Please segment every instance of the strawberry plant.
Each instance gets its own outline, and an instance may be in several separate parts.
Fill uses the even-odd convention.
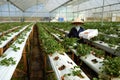
[[[86,55],[91,53],[89,52],[93,49],[91,47],[85,44],[80,44],[78,45],[76,51],[77,49],[77,54],[81,56],[85,56]]]
[[[22,39],[18,39],[17,38],[16,43],[20,44],[25,41]]]
[[[109,76],[111,77],[109,78],[118,77],[120,76],[120,57],[116,57],[112,58],[111,57],[107,57],[103,62],[102,73],[104,73]]]
[[[92,48],[92,52],[90,53],[93,53],[96,57],[100,58],[104,58],[105,56],[105,52],[103,50],[99,50],[94,48]]]
[[[84,78],[84,77],[81,73],[80,67],[78,66],[73,66],[75,67],[70,69],[72,69],[72,72],[67,74],[64,74],[64,78],[66,76],[72,76],[70,75],[81,77],[79,78]]]
[[[54,38],[45,31],[43,27],[39,27],[41,28],[39,29],[41,33],[40,34],[40,39],[42,39],[42,44],[44,49],[47,54],[52,54],[57,51],[57,52],[62,53],[64,52],[64,50],[61,44],[57,42]]]
[[[0,44],[2,44],[2,41],[0,39]]]
[[[15,46],[15,44],[13,44],[12,46],[11,44],[11,49],[12,47],[14,51],[17,52],[17,50],[20,50],[20,47]]]
[[[67,51],[71,46],[71,48],[75,48],[77,46],[73,44],[76,44],[78,39],[76,38],[69,38],[67,37],[63,39],[62,44]]]
[[[0,61],[0,65],[4,66],[15,65],[16,64],[16,60],[15,62],[14,60],[11,56],[10,58],[4,58],[4,59]]]
[[[7,39],[7,37],[6,36],[2,36],[0,39],[2,41],[8,40]]]

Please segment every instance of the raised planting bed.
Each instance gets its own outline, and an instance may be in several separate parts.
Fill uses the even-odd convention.
[[[77,66],[66,54],[67,53],[60,54],[56,52],[54,54],[50,55],[49,54],[49,59],[53,69],[55,71],[57,78],[57,80],[69,80],[67,79],[71,80],[75,79],[76,80],[90,80],[86,75],[80,68],[80,67]]]
[[[118,46],[116,45],[113,47],[111,47],[106,43],[102,41],[94,41],[92,44],[108,52],[112,54],[113,55],[120,56],[120,52],[119,51],[115,52]]]
[[[27,69],[26,62],[26,55],[25,46],[29,37],[31,32],[32,32],[33,26],[30,26],[30,29],[26,31],[22,32],[23,33],[19,36],[23,36],[23,38],[18,38],[18,39],[23,41],[20,43],[16,40],[12,45],[11,47],[6,50],[2,56],[3,56],[5,57],[0,57],[0,80],[10,80],[18,64],[22,57],[23,54],[24,63],[26,64],[24,64],[26,68],[25,67],[25,71]],[[8,59],[10,58],[13,63],[14,61],[14,64],[9,64],[9,66],[7,62],[6,64],[6,60]]]
[[[32,24],[30,24],[26,26],[21,29],[17,32],[13,32],[8,34],[10,36],[5,35],[7,36],[1,36],[6,38],[6,40],[0,40],[1,41],[0,48],[0,56],[5,50],[5,48],[6,50],[9,46],[11,42],[11,41],[15,40],[18,35],[22,32],[30,25]]]
[[[5,35],[6,34],[16,30],[16,29],[20,28],[20,26],[16,26],[18,27],[15,27],[6,31],[2,32],[0,35],[1,36]]]
[[[101,70],[103,59],[101,59],[97,57],[96,57],[92,54],[88,54],[88,55],[80,57],[81,60],[85,63],[92,69],[97,73],[98,73],[98,75]]]
[[[106,43],[102,41],[93,41],[85,39],[83,40],[88,44],[99,48],[111,54],[116,56],[120,56],[120,54],[119,49],[117,52],[117,48],[120,46],[111,44],[112,46],[111,48],[110,44]]]

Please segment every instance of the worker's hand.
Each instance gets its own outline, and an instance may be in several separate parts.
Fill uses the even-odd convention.
[[[81,39],[84,37],[80,36],[80,40]]]

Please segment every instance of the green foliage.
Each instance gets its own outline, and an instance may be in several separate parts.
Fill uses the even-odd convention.
[[[24,43],[24,40],[22,39],[18,39],[17,38],[16,43],[21,44],[22,44],[23,41]]]
[[[77,49],[77,54],[81,56],[85,56],[86,55],[91,53],[89,52],[93,49],[91,47],[85,44],[80,44],[78,45],[76,51]]]
[[[71,38],[65,37],[62,42],[63,47],[64,45],[65,50],[68,50],[70,48],[75,48],[77,45],[77,40],[79,39],[75,38]],[[75,44],[76,44],[76,45],[75,46]]]
[[[2,44],[2,41],[0,39],[0,44]]]
[[[101,58],[101,57],[105,57],[105,52],[102,50],[97,49],[93,48],[92,47],[92,51],[95,52],[95,56]]]
[[[102,79],[94,78],[91,80],[100,80]]]
[[[42,41],[42,44],[44,49],[47,54],[52,54],[57,51],[57,52],[62,53],[64,52],[63,46],[59,43],[49,34],[45,31],[43,27],[39,27],[39,32],[40,32],[39,36]]]
[[[118,46],[114,53],[120,53],[120,44],[119,47]]]
[[[16,64],[16,60],[15,62],[14,60],[11,56],[10,58],[4,58],[4,59],[0,61],[0,65],[4,66],[15,65]]]
[[[13,44],[12,46],[11,44],[11,49],[12,47],[14,51],[16,52],[21,49],[20,48],[20,47],[15,46],[15,44]]]
[[[70,46],[74,46],[74,43],[76,43],[78,39],[76,38],[71,38],[65,37],[63,42],[62,43],[63,45]]]
[[[4,41],[7,40],[7,36],[2,36],[1,38],[0,36],[0,41]]]
[[[11,34],[8,34],[5,36],[10,37],[11,37]]]
[[[2,54],[1,58],[2,56],[2,58],[6,57],[6,54]]]
[[[115,57],[113,58],[109,57],[107,58],[103,61],[103,63],[102,72],[110,76],[115,77],[116,77],[120,76],[120,57]]]
[[[79,78],[84,78],[84,77],[81,73],[80,67],[78,66],[73,66],[75,67],[70,69],[72,69],[72,73],[64,74],[64,76],[72,76],[70,75],[81,77]]]

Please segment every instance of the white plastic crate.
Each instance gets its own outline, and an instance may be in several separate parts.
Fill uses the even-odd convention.
[[[98,29],[88,29],[84,31],[79,34],[79,36],[89,40],[94,37],[97,36],[98,36]]]

